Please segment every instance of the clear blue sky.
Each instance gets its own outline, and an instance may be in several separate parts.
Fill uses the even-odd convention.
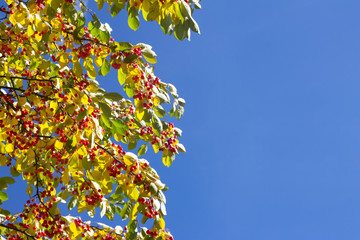
[[[180,156],[169,169],[160,165],[161,160],[151,157],[152,164],[158,168],[163,181],[169,185],[166,224],[177,240],[217,240],[222,239],[261,240],[356,240],[360,238],[360,15],[360,0],[247,0],[205,1],[202,9],[194,14],[201,28],[201,36],[193,34],[191,42],[179,42],[173,37],[164,36],[159,26],[142,21],[139,31],[134,32],[127,27],[124,15],[114,19],[104,18],[112,25],[114,38],[119,41],[144,42],[152,45],[158,56],[156,71],[163,81],[173,83],[187,102],[184,119],[180,122],[173,120],[184,132],[182,140],[189,153]],[[108,89],[121,89],[114,74],[100,82]]]

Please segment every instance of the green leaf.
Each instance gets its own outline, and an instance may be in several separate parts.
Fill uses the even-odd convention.
[[[158,191],[158,189],[156,185],[154,184],[156,183],[150,183],[149,188],[150,192],[154,195],[156,195]]]
[[[121,10],[125,8],[125,2],[120,1],[116,1],[112,6],[110,12],[112,17],[115,17]]]
[[[130,142],[128,145],[128,150],[130,150],[135,149],[137,145],[137,141],[133,141],[135,142]]]
[[[125,57],[124,62],[127,63],[133,63],[138,57],[138,55],[134,54],[129,54],[129,55]]]
[[[154,110],[155,114],[160,118],[164,118],[167,113],[166,112],[162,106],[160,105],[159,105],[155,107]]]
[[[92,162],[89,156],[87,156],[82,159],[82,163],[83,167],[87,170],[90,170],[92,167]]]
[[[145,224],[148,219],[148,217],[144,215],[143,216],[141,220],[141,223],[144,224]]]
[[[152,120],[152,126],[155,132],[159,137],[160,135],[163,130],[163,126],[161,121],[157,115],[153,115]]]
[[[186,37],[186,30],[188,30],[184,28],[186,27],[182,24],[180,23],[176,25],[174,29],[174,34],[177,39],[181,41],[182,40]]]
[[[2,214],[6,216],[9,216],[11,213],[9,211],[2,208],[0,208],[0,214]]]
[[[155,64],[157,62],[156,57],[157,56],[155,52],[151,49],[151,45],[150,47],[145,47],[147,48],[142,49],[142,51],[141,51],[143,55],[147,62],[148,61],[150,63]]]
[[[101,123],[102,122],[106,127],[111,128],[112,125],[110,119],[103,114],[100,116]]]
[[[99,102],[99,105],[102,112],[106,117],[111,117],[111,112],[112,112],[110,107],[105,103],[101,102]]]
[[[84,2],[80,2],[80,7],[82,12],[86,12],[87,10],[86,6],[82,3]],[[60,2],[58,1],[52,1],[55,2]]]
[[[186,103],[186,102],[183,98],[179,98],[177,99],[180,106],[184,107]]]
[[[181,117],[182,117],[184,113],[184,107],[180,106],[177,110],[176,113],[176,117],[179,121]]]
[[[80,121],[84,119],[87,114],[87,110],[85,108],[84,111],[80,111],[77,117],[77,121]]]
[[[95,23],[92,21],[88,23],[88,28],[91,34],[97,37],[98,37],[99,33],[99,28],[94,25]]]
[[[128,23],[129,27],[135,31],[139,28],[140,23],[139,16],[138,17],[139,12],[133,5],[129,10]]]
[[[170,14],[169,13],[166,17],[161,20],[160,25],[164,34],[169,34],[171,32],[172,24],[172,19]]]
[[[126,135],[126,131],[128,130],[128,126],[120,120],[116,119],[118,120],[114,120],[113,123],[113,124],[115,128],[116,132],[124,136]]]
[[[125,72],[124,74],[120,68],[118,71],[118,80],[121,85],[123,85],[125,82],[126,76]]]
[[[77,204],[77,200],[74,195],[69,201],[67,206],[69,211],[73,209]]]
[[[102,9],[105,2],[105,0],[98,0],[97,2],[98,10],[101,10]]]
[[[157,193],[157,196],[160,201],[165,204],[166,204],[166,198],[162,191],[163,190],[159,190]]]
[[[35,69],[39,66],[39,60],[33,59],[30,64],[29,69],[29,71],[33,71]]]
[[[130,50],[133,46],[134,45],[128,42],[119,42],[119,48],[121,49],[118,49],[122,51],[125,50]]]
[[[115,92],[112,92],[104,94],[104,97],[113,101],[121,101],[119,100],[123,99],[123,95],[122,97],[119,93]]]
[[[120,206],[116,205],[115,204],[115,209],[116,213],[120,216],[122,208]]]
[[[148,147],[147,144],[143,144],[138,150],[138,156],[140,156],[144,155],[147,151]]]
[[[56,10],[52,7],[49,6],[47,9],[47,15],[49,18],[50,19],[54,18],[56,13]]]
[[[112,221],[114,219],[115,211],[115,206],[112,204],[110,204],[110,205],[106,207],[106,211],[105,215],[108,219]]]
[[[105,42],[109,42],[111,35],[111,30],[110,26],[106,23],[105,24],[101,24],[100,28],[99,29],[99,35],[98,35],[101,40]]]
[[[63,7],[63,11],[67,19],[68,18],[70,21],[70,22],[76,26],[77,24],[77,12],[73,4],[67,3],[68,2],[64,3]]]
[[[15,181],[12,177],[1,177],[0,180],[0,190],[5,189],[8,187],[8,184],[12,184],[16,182]]]
[[[15,180],[11,177],[0,177],[0,184],[4,184],[2,183],[9,184],[14,184],[15,182]]]
[[[137,232],[130,232],[126,235],[127,239],[128,240],[137,240],[138,239],[138,235]]]
[[[20,175],[21,173],[17,171],[15,167],[10,167],[10,172],[13,177],[16,177]]]
[[[126,84],[125,86],[124,84],[124,88],[123,86],[125,92],[126,92],[129,98],[133,97],[135,93],[135,91],[133,87],[131,86],[129,85],[131,84]]]
[[[1,201],[5,201],[8,200],[8,196],[6,192],[0,191],[0,199]]]
[[[200,33],[200,29],[196,21],[191,17],[189,20],[190,29],[194,32],[198,33],[199,35]]]
[[[26,187],[26,193],[29,195],[30,199],[33,193],[33,189],[31,185],[28,185],[27,189]]]
[[[83,12],[78,12],[77,21],[76,29],[77,27],[77,29],[81,28],[85,26],[85,16]]]
[[[75,136],[72,137],[69,137],[66,143],[65,148],[66,149],[68,153],[73,153],[76,149],[76,145],[72,143],[74,143],[74,141],[73,141]]]
[[[92,23],[94,27],[99,29],[101,27],[101,23],[99,19],[96,15],[96,14],[93,13],[92,17],[93,15],[93,18]]]
[[[105,58],[100,69],[100,72],[102,76],[105,76],[110,72],[111,66],[108,60]]]
[[[185,153],[186,151],[186,150],[183,144],[179,143],[177,144],[179,152]]]
[[[168,167],[170,167],[170,166],[175,159],[175,154],[170,152],[163,152],[162,159],[163,164]]]
[[[129,216],[132,209],[132,203],[129,201],[128,201],[123,208],[120,213],[120,215],[123,220],[126,220]]]
[[[175,86],[169,83],[168,85],[169,89],[169,90],[171,94],[174,98],[178,98],[177,90]]]
[[[138,231],[137,226],[138,223],[137,220],[132,220],[127,224],[128,228],[128,231],[131,232],[136,232]]]
[[[93,218],[95,215],[95,208],[90,209],[92,210],[87,211],[89,217]]]
[[[151,4],[148,12],[144,11],[143,12],[143,16],[146,21],[153,21],[157,19],[161,13],[160,5],[158,1],[153,1]]]
[[[106,201],[102,201],[100,204],[100,210],[101,208],[100,214],[101,219],[105,214],[107,209],[107,202]]]

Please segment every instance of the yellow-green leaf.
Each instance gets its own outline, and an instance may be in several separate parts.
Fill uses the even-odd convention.
[[[126,77],[125,72],[124,74],[121,68],[118,70],[118,80],[121,85],[123,85],[125,82]]]

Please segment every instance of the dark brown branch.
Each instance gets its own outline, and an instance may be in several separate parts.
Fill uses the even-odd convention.
[[[36,238],[25,231],[17,228],[13,226],[9,226],[4,224],[0,224],[1,227],[3,227],[14,230],[23,234],[27,236],[27,238],[35,239]]]
[[[124,168],[128,167],[127,166],[113,154],[107,149],[95,142],[95,144],[110,155],[119,163],[120,163],[120,165]]]

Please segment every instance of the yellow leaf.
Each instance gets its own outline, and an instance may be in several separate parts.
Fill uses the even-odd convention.
[[[41,131],[41,132],[43,135],[47,134],[49,130],[48,123],[44,121],[42,124],[39,124]]]
[[[26,190],[26,193],[29,195],[30,199],[33,192],[33,189],[31,185],[29,185]]]
[[[102,63],[102,61],[103,61],[101,57],[96,55],[95,59],[95,63],[97,67],[101,67]]]
[[[156,98],[153,98],[153,102],[154,106],[156,106],[160,104],[160,101],[158,97],[154,97]]]
[[[87,72],[89,77],[92,79],[95,79],[97,75],[97,73],[94,67],[87,70],[89,71]]]
[[[83,144],[82,147],[80,147],[77,151],[77,153],[83,156],[86,156],[87,154],[87,150],[85,146]]]
[[[79,166],[79,161],[78,156],[75,152],[71,157],[69,163],[69,169],[72,174],[78,170]]]
[[[55,148],[58,152],[59,151],[62,149],[63,149],[63,145],[65,145],[63,143],[57,140],[55,143]]]
[[[66,53],[66,52],[62,54],[61,53],[59,60],[60,67],[62,68],[66,66],[67,66],[68,62],[69,64],[69,58],[68,60],[69,54],[70,53]]]
[[[82,98],[81,96],[81,101],[84,105],[88,105],[88,98],[86,94],[83,94]]]
[[[102,179],[102,175],[99,171],[95,170],[92,170],[91,173],[92,177],[93,175],[94,180],[96,180],[100,181]]]
[[[27,153],[27,157],[29,160],[30,161],[34,160],[35,158],[35,151],[34,153],[33,149],[29,149]]]
[[[135,104],[136,108],[135,113],[138,120],[141,121],[143,118],[145,111],[144,112],[143,102],[138,100],[139,99],[135,99]]]
[[[76,136],[73,136],[72,138],[72,142],[71,146],[74,147],[77,145],[78,141]]]
[[[10,153],[14,151],[14,145],[12,144],[6,144],[5,151],[8,153]]]
[[[120,68],[118,71],[118,80],[121,85],[123,85],[125,81],[126,76],[122,69]]]
[[[73,59],[72,63],[73,61],[74,71],[76,76],[79,77],[82,75],[83,69],[81,65],[78,60],[74,61]]]
[[[40,106],[38,105],[42,104],[42,102],[40,98],[40,97],[35,96],[33,99],[34,105],[36,106]]]
[[[158,220],[159,226],[162,227],[160,228],[164,230],[165,228],[165,222],[163,218],[161,218]]]
[[[133,164],[133,163],[137,161],[137,156],[134,154],[130,152],[127,152],[125,156],[123,156],[123,159],[126,165],[128,165],[128,166]]]
[[[66,168],[62,176],[62,180],[64,184],[65,185],[67,185],[68,184],[70,179],[70,175],[69,168]]]
[[[19,100],[19,102],[18,102],[20,106],[23,106],[27,101],[26,97],[20,97]]]
[[[157,153],[159,150],[159,145],[156,143],[152,145],[154,152],[155,153]]]
[[[97,75],[97,73],[95,67],[93,65],[93,59],[91,57],[87,57],[83,63],[84,66],[87,71],[88,74],[90,78],[95,79]]]
[[[137,187],[133,188],[132,192],[130,194],[130,199],[136,201],[137,201],[139,196],[139,192],[137,188],[135,188]]]
[[[7,164],[8,160],[8,159],[5,155],[1,155],[0,158],[0,162],[2,166],[5,166]]]
[[[137,217],[138,211],[139,202],[136,202],[136,203],[132,209],[132,210],[129,217],[131,221],[132,220],[133,220]]]
[[[103,139],[102,129],[103,129],[99,124],[99,123],[98,119],[94,118],[92,118],[93,125],[93,129],[95,129],[95,132],[98,138],[101,140]]]
[[[103,195],[107,195],[107,194],[111,193],[113,185],[108,174],[106,175],[108,176],[103,176],[103,181],[101,183],[102,189],[102,193]]]
[[[122,141],[120,140],[124,137],[123,136],[117,133],[114,135],[114,137],[117,142]]]
[[[72,237],[72,239],[76,239],[78,235],[82,234],[81,233],[80,229],[79,231],[75,223],[73,222],[71,222],[69,226]]]
[[[80,213],[86,210],[87,209],[87,205],[86,201],[81,201],[78,205],[78,213]]]
[[[26,161],[27,157],[26,159],[26,155],[25,158],[25,159],[24,158],[24,157],[18,157],[16,160],[15,166],[17,171],[21,172],[25,169],[23,167],[24,163],[23,165],[24,160],[25,160]]]

